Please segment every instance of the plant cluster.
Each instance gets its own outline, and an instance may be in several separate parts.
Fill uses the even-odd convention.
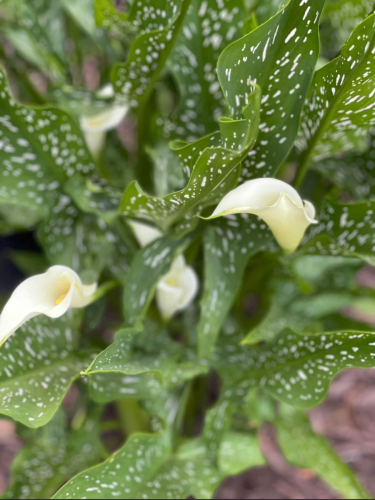
[[[345,368],[375,368],[375,333],[366,319],[353,319],[374,306],[375,291],[359,283],[357,274],[375,263],[375,17],[373,0],[132,0],[117,6],[110,0],[0,0],[0,233],[6,235],[25,230],[33,234],[41,251],[13,251],[10,257],[27,278],[10,296],[2,297],[4,307],[0,319],[0,415],[15,422],[25,446],[12,465],[12,483],[3,498],[210,498],[227,477],[267,464],[259,443],[259,431],[267,421],[276,428],[280,446],[289,463],[311,470],[347,498],[369,498],[361,485],[324,439],[313,432],[306,410],[323,402],[333,378]]]

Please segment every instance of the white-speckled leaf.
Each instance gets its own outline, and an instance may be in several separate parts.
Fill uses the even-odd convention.
[[[244,163],[242,174],[244,179],[255,177],[272,175],[282,163],[293,145],[298,131],[300,113],[312,79],[319,53],[319,19],[326,0],[290,0],[286,6],[274,17],[265,24],[227,48],[221,55],[218,65],[219,79],[235,118],[239,116],[247,98],[252,82],[256,82],[262,88],[262,100],[260,132],[256,146]]]
[[[33,428],[41,427],[49,422],[55,414],[72,384],[80,376],[80,372],[86,369],[90,363],[91,355],[78,352],[80,315],[69,312],[60,319],[56,320],[41,316],[30,321],[13,335],[0,349],[0,414],[7,415],[27,426]]]
[[[220,123],[221,127],[221,141],[219,134],[213,134],[191,144],[182,143],[172,144],[175,152],[180,156],[185,172],[191,174],[187,187],[164,198],[158,198],[149,196],[142,191],[138,183],[131,184],[125,191],[122,203],[122,210],[125,216],[152,218],[159,227],[166,231],[174,223],[194,210],[193,216],[200,210],[200,206],[205,204],[212,194],[237,169],[254,145],[258,134],[259,123],[260,91],[258,87],[249,90],[248,105],[243,111],[245,118],[238,120],[223,118]],[[219,190],[224,195],[231,187],[226,186],[226,190]],[[187,151],[192,151],[192,155],[187,155]],[[207,147],[211,142],[214,147]]]
[[[211,357],[217,339],[221,328],[231,308],[243,280],[246,266],[252,256],[268,246],[272,240],[272,236],[267,226],[256,218],[245,215],[238,217],[230,217],[216,222],[208,227],[205,234],[205,291],[201,305],[201,315],[198,327],[198,340],[200,357]]]
[[[146,101],[153,89],[165,64],[175,42],[189,6],[191,0],[155,0],[151,3],[143,0],[136,0],[134,4],[129,18],[137,28],[140,33],[131,46],[126,63],[114,67],[111,78],[114,87],[118,96],[131,106],[136,108]]]
[[[241,28],[246,14],[242,0],[193,0],[178,38],[168,61],[168,65],[178,81],[180,102],[176,111],[164,127],[164,133],[166,137],[180,137],[190,141],[196,140],[200,137],[215,131],[218,127],[218,119],[227,113],[226,104],[218,81],[216,69],[219,56],[225,47],[241,36]]]
[[[375,203],[370,201],[366,202],[351,204],[341,204],[325,201],[318,217],[319,224],[312,228],[307,238],[309,244],[302,247],[301,251],[310,254],[333,255],[339,255],[349,257],[358,257],[370,263],[374,263],[375,229],[374,219]]]
[[[102,465],[85,472],[74,478],[58,492],[54,499],[68,499],[80,497],[91,499],[115,498],[120,499],[183,499],[191,496],[202,499],[211,498],[221,480],[221,476],[208,460],[196,453],[186,452],[183,457],[173,456],[170,441],[167,433],[160,435],[133,435],[119,452]]]
[[[292,406],[299,408],[311,408],[322,402],[327,394],[331,381],[340,371],[350,368],[360,368],[367,369],[375,367],[375,334],[359,332],[331,333],[313,336],[302,336],[286,330],[273,341],[263,347],[247,349],[239,348],[237,352],[226,350],[225,346],[217,351],[214,362],[222,376],[228,380],[231,386],[225,393],[225,398],[235,398],[237,404],[243,404],[249,390],[254,387],[260,387],[276,398]],[[231,385],[236,378],[238,383]]]
[[[365,139],[369,130],[375,123],[375,94],[374,90],[375,74],[375,14],[372,14],[356,28],[346,44],[342,48],[339,56],[316,73],[303,112],[301,126],[296,144],[300,157],[299,177],[298,181],[302,180],[302,176],[311,162],[343,152],[361,148],[365,145]]]
[[[65,113],[55,108],[31,108],[17,104],[10,95],[4,73],[0,71],[0,105],[2,112],[0,124],[0,160],[3,166],[0,175],[0,202],[36,209],[43,215],[50,213],[58,202],[64,185],[68,180],[74,177],[92,177],[95,173],[95,166],[87,149],[82,133],[78,124],[74,119]]]
[[[282,451],[287,459],[293,466],[314,471],[317,475],[325,481],[338,492],[346,498],[351,499],[366,499],[371,498],[359,483],[351,469],[345,465],[323,437],[316,434],[312,428],[308,418],[304,412],[300,412],[288,407],[283,407],[281,415],[275,422],[278,434],[278,440]]]
[[[33,442],[29,443],[16,457],[12,467],[12,480],[11,485],[2,498],[11,500],[15,498],[20,499],[51,498],[64,483],[77,473],[100,462],[104,454],[104,450],[100,438],[99,420],[89,418],[79,430],[73,431],[66,426],[65,415],[61,410],[51,422],[35,435]]]
[[[217,488],[227,475],[240,473],[251,467],[264,465],[264,460],[259,449],[259,443],[255,437],[236,433],[228,433],[224,438],[217,467],[208,459],[205,446],[200,440],[190,441],[180,447],[174,455],[168,434],[156,435],[133,435],[121,450],[103,464],[75,477],[56,494],[55,499],[70,499],[74,498],[101,499],[107,498],[128,499],[184,499],[190,497],[205,499],[212,498]]]

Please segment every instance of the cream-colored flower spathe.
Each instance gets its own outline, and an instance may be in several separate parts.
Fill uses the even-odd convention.
[[[94,157],[97,157],[103,149],[105,143],[106,133],[110,130],[115,129],[120,124],[127,114],[129,108],[125,106],[116,105],[93,116],[87,117],[82,117],[80,121],[82,129],[85,135],[87,145]],[[98,96],[102,98],[110,98],[114,96],[114,90],[112,85],[108,85],[98,92]]]
[[[309,201],[303,201],[297,191],[291,186],[283,181],[271,178],[261,178],[246,182],[226,195],[213,213],[212,217],[218,217],[233,214],[246,213],[258,216],[269,226],[280,246],[287,252],[296,251],[309,225],[318,223],[315,219],[316,212],[314,206]]]
[[[192,267],[187,265],[184,256],[179,256],[173,263],[170,270],[159,282],[157,286],[156,297],[157,306],[163,318],[169,319],[177,313],[186,309],[194,300],[199,290],[199,280],[195,271]],[[130,221],[129,223],[139,244],[143,247],[155,241],[163,236],[159,230],[148,225],[134,221]]]
[[[69,308],[82,308],[90,304],[97,289],[97,284],[87,286],[83,285],[78,275],[70,268],[63,266],[53,266],[46,273],[29,278],[19,285],[14,292],[5,306],[0,317],[0,346],[19,328],[30,319],[42,314],[52,318],[58,318],[64,315]]]
[[[179,256],[173,263],[169,273],[164,276],[159,282],[157,286],[156,299],[159,310],[165,319],[169,319],[179,312],[183,311],[192,303],[198,292],[199,288],[199,279],[194,269],[186,264],[185,256]]]
[[[155,241],[164,235],[158,229],[143,223],[138,222],[134,221],[129,221],[129,224],[132,229],[137,240],[141,247],[144,247]]]

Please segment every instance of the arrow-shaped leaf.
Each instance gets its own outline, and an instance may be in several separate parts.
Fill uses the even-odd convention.
[[[252,256],[266,247],[272,240],[272,235],[264,223],[245,215],[240,217],[234,217],[218,221],[207,228],[205,235],[205,292],[201,305],[201,315],[198,327],[199,352],[201,357],[211,357],[220,330],[230,310],[241,285],[246,266]]]
[[[39,317],[30,321],[13,335],[0,350],[0,414],[7,415],[27,426],[33,428],[41,427],[49,422],[55,414],[72,384],[80,376],[80,372],[86,369],[90,362],[91,356],[87,354],[77,352],[79,343],[78,329],[80,316],[69,313],[57,321],[46,317]]]
[[[352,204],[341,204],[325,201],[322,207],[319,217],[319,224],[312,229],[308,237],[311,241],[300,250],[303,252],[313,254],[352,256],[360,258],[371,264],[374,263],[375,231],[374,218],[375,202],[370,201]]]
[[[189,441],[173,454],[168,433],[160,435],[133,435],[119,452],[104,463],[75,477],[58,492],[54,499],[69,499],[83,496],[88,499],[116,498],[121,499],[139,499],[143,498],[156,499],[164,498],[183,499],[190,497],[210,500],[226,475],[240,473],[250,467],[264,465],[264,460],[260,453],[258,440],[254,437],[237,433],[229,433],[225,436],[220,452],[218,469],[208,458],[204,444],[199,440]]]
[[[256,146],[244,164],[242,175],[246,180],[253,177],[272,175],[282,163],[292,147],[298,131],[300,113],[312,79],[319,53],[319,19],[326,0],[290,0],[286,6],[274,17],[251,33],[228,47],[221,55],[218,65],[218,71],[220,82],[235,118],[239,117],[243,107],[247,102],[247,98],[252,82],[256,82],[262,89],[262,103],[260,132]]]
[[[329,333],[322,335],[302,336],[287,330],[274,340],[264,347],[253,348],[248,350],[238,349],[238,354],[233,351],[225,353],[225,348],[217,352],[217,363],[225,377],[232,381],[236,378],[238,382],[230,387],[225,393],[225,398],[235,398],[241,406],[247,393],[251,388],[259,386],[281,401],[298,408],[311,408],[321,403],[327,394],[331,381],[340,371],[350,368],[362,368],[367,369],[375,367],[375,334],[359,332],[335,333]],[[224,368],[220,357],[224,356]]]
[[[175,42],[189,7],[190,0],[155,0],[152,5],[145,8],[144,1],[136,0],[134,4],[129,18],[138,29],[140,33],[131,46],[126,63],[114,67],[111,78],[114,87],[118,95],[133,107],[137,107],[147,100],[167,60]]]
[[[2,112],[2,117],[0,123],[0,160],[3,166],[0,173],[0,203],[11,204],[35,209],[44,215],[52,210],[57,204],[63,187],[66,182],[74,177],[85,178],[94,176],[96,168],[88,151],[82,133],[78,124],[72,117],[56,108],[33,108],[23,106],[15,102],[9,92],[4,73],[0,70],[0,105]]]

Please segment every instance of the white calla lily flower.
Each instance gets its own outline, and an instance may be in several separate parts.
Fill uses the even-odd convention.
[[[189,306],[197,295],[199,288],[199,279],[194,269],[186,264],[185,258],[181,255],[174,260],[170,270],[166,275],[162,277],[157,286],[156,297],[157,306],[164,319],[169,319]],[[142,247],[146,246],[151,243],[164,236],[158,229],[145,224],[133,221],[128,221],[133,230],[137,240]]]
[[[318,223],[315,219],[316,213],[314,206],[309,201],[303,201],[297,191],[290,185],[280,180],[272,178],[261,178],[246,182],[226,195],[213,213],[212,217],[218,217],[233,214],[246,213],[255,215],[263,219],[270,228],[281,247],[288,252],[296,251],[309,225]]]
[[[164,276],[157,285],[156,299],[158,307],[162,315],[165,319],[169,319],[177,313],[183,311],[192,303],[198,292],[199,288],[199,280],[197,275],[193,268],[187,265],[184,256],[179,256],[173,263],[169,273]]]
[[[93,296],[97,289],[97,285],[95,284],[88,286],[83,285],[81,280],[77,274],[70,268],[63,266],[53,266],[46,273],[29,278],[19,285],[14,292],[5,306],[0,317],[0,346],[19,328],[29,320],[37,316],[42,314],[52,318],[58,318],[62,316],[67,312],[69,308],[84,308],[92,302]]]
[[[137,240],[141,247],[144,247],[162,237],[164,235],[158,229],[148,225],[139,222],[133,221],[129,221],[129,224],[131,227]]]
[[[88,147],[94,157],[98,156],[104,147],[106,137],[106,133],[110,130],[115,129],[122,121],[125,117],[129,108],[126,106],[116,105],[108,109],[104,110],[93,116],[87,117],[82,117],[80,121],[82,130],[83,130]],[[102,90],[98,92],[98,96],[102,98],[110,98],[115,95],[114,90],[111,84],[105,86]]]

